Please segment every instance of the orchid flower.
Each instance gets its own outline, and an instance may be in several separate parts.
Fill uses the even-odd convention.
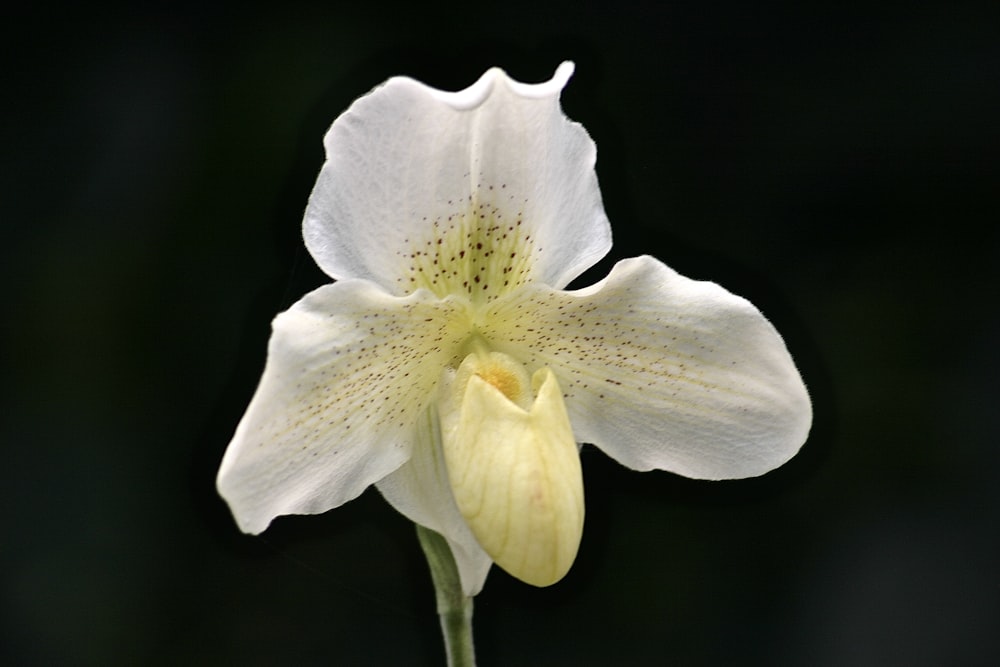
[[[563,577],[575,559],[583,530],[584,502],[578,443],[590,443],[630,469],[659,469],[698,479],[741,478],[763,474],[790,459],[805,441],[811,422],[811,400],[781,337],[755,306],[713,283],[686,279],[649,255],[621,261],[596,285],[567,292],[566,285],[610,251],[611,235],[595,175],[596,148],[584,128],[563,116],[558,99],[574,68],[563,62],[549,82],[529,86],[493,68],[463,92],[442,92],[407,78],[393,78],[358,100],[334,122],[325,138],[326,158],[303,219],[305,244],[320,268],[335,281],[308,294],[274,320],[263,377],[222,461],[217,484],[243,532],[260,533],[279,515],[319,513],[341,505],[374,484],[399,513],[445,537],[454,555],[465,595],[479,592],[492,562],[529,584],[545,586]]]

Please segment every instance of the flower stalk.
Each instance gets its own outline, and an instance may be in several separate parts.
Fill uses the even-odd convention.
[[[448,667],[475,667],[474,647],[472,633],[473,598],[464,594],[457,566],[451,550],[445,539],[437,533],[416,523],[416,528],[419,541],[428,563],[435,588],[437,609],[445,645]]]

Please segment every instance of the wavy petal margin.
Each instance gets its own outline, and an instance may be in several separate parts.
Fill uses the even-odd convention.
[[[569,121],[559,107],[559,94],[574,70],[571,62],[561,64],[551,80],[537,85],[515,82],[499,69],[488,70],[473,86],[456,93],[438,91],[409,78],[395,77],[357,101],[333,123],[325,138],[326,160],[308,203],[303,228],[306,245],[319,266],[332,278],[364,278],[377,283],[395,295],[412,292],[413,260],[434,247],[454,228],[453,244],[469,243],[471,251],[486,227],[514,225],[532,254],[529,280],[561,288],[607,253],[611,244],[610,226],[604,212],[594,168],[597,148],[581,125]]]

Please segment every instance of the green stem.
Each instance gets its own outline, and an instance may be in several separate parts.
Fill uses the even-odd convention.
[[[416,524],[417,534],[422,548],[429,565],[436,592],[437,607],[447,655],[447,663],[449,667],[475,667],[475,660],[472,631],[473,598],[464,594],[456,563],[450,548],[445,539],[438,533]]]

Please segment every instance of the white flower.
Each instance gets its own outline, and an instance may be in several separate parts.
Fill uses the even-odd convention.
[[[533,85],[516,82],[494,68],[461,93],[440,92],[407,78],[394,78],[355,102],[332,126],[325,138],[326,157],[303,221],[306,246],[321,268],[336,282],[313,291],[275,319],[263,377],[223,459],[217,483],[243,532],[260,533],[278,515],[320,513],[353,499],[374,483],[397,511],[446,537],[455,555],[466,594],[479,592],[492,561],[528,583],[547,586],[563,576],[575,558],[583,526],[583,490],[577,442],[593,444],[621,463],[636,470],[660,469],[703,480],[761,475],[793,457],[806,438],[812,418],[808,394],[779,334],[751,304],[714,284],[686,279],[649,256],[622,261],[597,285],[571,292],[562,288],[610,250],[611,237],[594,170],[596,150],[585,130],[562,115],[558,97],[574,68],[565,62],[549,82]]]

